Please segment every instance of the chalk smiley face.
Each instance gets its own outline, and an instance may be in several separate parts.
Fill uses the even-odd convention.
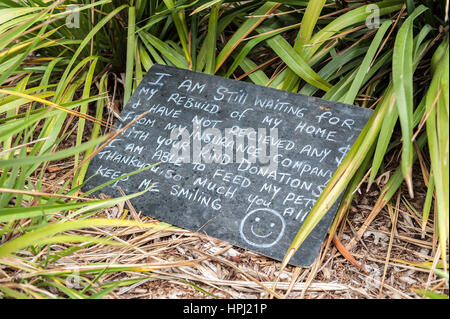
[[[240,227],[240,234],[245,242],[255,247],[266,248],[273,246],[280,240],[284,233],[285,229],[285,222],[283,217],[275,210],[267,208],[258,208],[248,213],[241,222]]]

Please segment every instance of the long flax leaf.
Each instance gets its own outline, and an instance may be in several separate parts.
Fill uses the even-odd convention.
[[[189,38],[184,11],[184,9],[180,8],[176,8],[175,2],[172,0],[163,0],[167,7],[171,10],[173,10],[172,14],[172,18],[174,22],[181,43],[185,54],[185,58],[189,67],[192,67],[192,60],[189,48],[188,39]]]
[[[394,103],[395,95],[390,102],[392,102],[387,115],[383,123],[378,140],[377,145],[368,181],[368,187],[369,189],[376,177],[384,159],[386,153],[396,124],[398,119],[398,112],[396,104]],[[427,33],[422,32],[415,38],[415,46],[413,66],[414,70],[415,70],[422,59],[428,45],[427,42],[422,44],[423,36]],[[425,105],[425,98],[423,98],[413,115],[413,120],[412,127],[416,127],[418,120],[422,118]]]
[[[449,226],[449,144],[448,122],[449,120],[448,109],[448,95],[442,94],[442,90],[448,90],[449,46],[447,39],[441,43],[440,48],[444,47],[444,51],[436,50],[435,55],[440,55],[434,71],[432,82],[426,96],[426,110],[429,115],[426,122],[429,150],[430,148],[431,168],[435,187],[437,220],[442,261],[446,266],[446,255]]]
[[[389,103],[380,103],[377,107],[363,130],[327,185],[311,210],[288,249],[283,261],[283,266],[286,265],[300,246],[330,208],[335,202],[346,187],[348,183],[362,163],[365,157],[370,150],[378,134],[381,127],[382,121],[387,112]]]
[[[412,141],[413,131],[412,123],[413,121],[413,56],[413,22],[416,17],[426,10],[426,7],[420,6],[409,16],[403,24],[398,32],[395,43],[392,61],[392,68],[395,97],[395,103],[399,116],[402,132],[403,143],[402,154],[402,167],[403,175],[407,183],[410,197],[414,197],[412,181],[412,169],[413,147]]]
[[[210,11],[210,14],[208,26],[208,30],[205,41],[206,59],[206,64],[205,73],[214,74],[215,68],[216,49],[217,33],[217,27],[219,12],[222,2],[223,1],[218,1],[218,3],[213,6]]]
[[[97,64],[98,59],[94,59],[91,64],[88,72],[86,78],[83,90],[82,98],[85,99],[90,96],[91,87],[95,69]],[[78,121],[76,144],[76,146],[81,145],[84,136],[85,126],[85,119],[81,117]],[[83,103],[80,107],[80,114],[87,114],[88,103]],[[80,183],[78,175],[80,171],[77,171],[74,176],[74,184],[75,186]],[[78,163],[80,154],[76,152],[75,157],[75,163]]]
[[[135,43],[136,36],[135,38],[136,14],[136,9],[135,5],[131,4],[128,8],[128,19],[127,40],[126,63],[125,79],[124,98],[124,104],[126,104],[129,99],[131,95],[132,90],[133,76]]]
[[[61,78],[58,86],[56,92],[56,100],[58,100],[62,94],[64,89],[63,85],[71,69],[71,68],[82,51],[100,29],[121,11],[129,5],[123,5],[116,8],[105,16],[103,19],[98,22],[86,36],[80,44],[77,49],[73,55],[64,72]]]
[[[325,91],[327,91],[331,88],[331,84],[330,84],[319,76],[306,62],[289,44],[283,37],[278,35],[272,38],[266,40],[267,43],[277,54],[297,75],[303,79],[308,83],[317,87]]]
[[[266,2],[257,10],[252,14],[258,18],[249,17],[238,29],[228,41],[224,47],[217,56],[215,72],[217,72],[222,65],[225,61],[242,41],[242,40],[256,28],[267,18],[266,14],[267,15],[277,9],[281,5],[274,2]]]
[[[372,13],[368,5],[365,5],[352,10],[338,17],[331,22],[315,34],[312,37],[304,51],[304,58],[308,61],[326,41],[346,28],[365,21]],[[377,2],[380,16],[394,12],[402,8],[403,1],[399,0],[390,0],[386,1]]]
[[[306,9],[302,19],[300,29],[293,48],[300,56],[304,57],[303,53],[305,46],[310,40],[319,18],[321,12],[327,0],[319,0],[317,1],[309,1]],[[295,89],[298,82],[298,75],[292,69],[288,69],[284,77],[282,89],[284,90],[291,91],[294,87]]]
[[[353,104],[354,101],[362,85],[365,76],[369,70],[373,63],[372,62],[382,41],[384,36],[392,22],[393,21],[387,20],[381,25],[372,42],[368,50],[366,55],[359,68],[352,83],[350,88],[342,101],[344,103],[349,104]]]
[[[100,122],[103,115],[104,106],[105,102],[105,99],[101,99],[97,101],[96,116],[99,122],[95,123],[92,129],[91,139],[97,139],[100,134],[100,129],[101,127],[99,123]],[[88,163],[87,163],[79,168],[78,182],[75,185],[81,185],[87,171],[88,167]],[[99,94],[106,93],[107,84],[106,81],[108,75],[106,72],[102,77],[99,82]],[[93,153],[96,146],[92,146],[92,147],[87,149],[84,155],[85,158],[87,158]]]

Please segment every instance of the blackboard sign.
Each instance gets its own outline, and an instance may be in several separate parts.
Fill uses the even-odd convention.
[[[155,64],[147,73],[120,115],[122,120],[114,124],[121,128],[146,111],[150,111],[94,157],[89,166],[87,177],[97,174],[86,184],[85,191],[110,180],[158,162],[162,163],[142,172],[121,179],[100,191],[109,195],[120,196],[117,185],[128,195],[144,190],[156,183],[150,191],[131,201],[136,209],[159,220],[190,230],[197,231],[273,258],[281,260],[310,210],[361,131],[371,114],[370,110],[218,77]],[[309,266],[316,257],[338,207],[336,202],[291,260],[292,265]]]

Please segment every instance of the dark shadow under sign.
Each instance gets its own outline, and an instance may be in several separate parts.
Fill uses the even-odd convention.
[[[146,193],[130,201],[136,209],[159,220],[187,229],[201,232],[244,248],[255,251],[281,261],[291,242],[317,199],[371,116],[370,110],[218,77],[155,64],[147,73],[120,115],[122,121],[116,121],[115,126],[123,127],[145,112],[149,111],[94,157],[89,166],[87,177],[97,174],[84,186],[87,190],[136,170],[161,162],[162,163],[140,173],[123,178],[100,190],[106,194],[119,197],[118,185],[127,195],[153,187]],[[338,201],[320,222],[291,260],[292,264],[302,266],[310,265],[316,257],[338,207]]]

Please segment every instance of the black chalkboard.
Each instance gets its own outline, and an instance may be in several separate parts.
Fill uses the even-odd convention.
[[[137,193],[157,183],[150,191],[131,201],[136,209],[159,220],[187,229],[204,233],[244,248],[281,260],[308,213],[371,115],[370,110],[255,85],[161,65],[154,65],[147,73],[120,115],[122,121],[116,121],[115,126],[122,127],[146,111],[151,111],[138,120],[113,142],[94,157],[89,166],[87,177],[95,175],[83,189],[87,190],[128,173],[161,161],[162,163],[140,173],[125,178],[101,190],[105,195],[120,196],[117,185],[127,194]],[[315,259],[338,207],[336,202],[291,260],[292,265],[309,266]]]

